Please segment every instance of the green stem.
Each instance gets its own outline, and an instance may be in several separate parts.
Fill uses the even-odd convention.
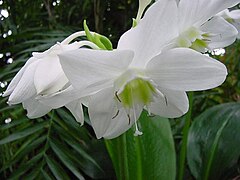
[[[176,179],[181,180],[183,180],[184,176],[185,166],[186,162],[187,146],[188,134],[191,122],[192,109],[193,103],[193,92],[189,92],[188,97],[189,95],[189,110],[187,114],[185,116],[185,124],[183,130],[183,135],[181,147],[180,151],[179,164],[178,178]]]

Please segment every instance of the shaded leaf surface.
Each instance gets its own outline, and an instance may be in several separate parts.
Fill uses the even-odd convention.
[[[197,179],[206,180],[227,179],[226,174],[236,165],[240,155],[240,103],[228,103],[211,108],[207,110],[195,119],[190,129],[188,140],[188,156],[187,156],[190,169],[192,173]]]
[[[121,136],[115,139],[111,140],[105,140],[106,144],[111,157],[114,164],[116,173],[119,180],[122,179],[159,179],[174,180],[176,173],[176,165],[174,144],[172,135],[168,119],[157,117],[152,118],[148,117],[146,113],[142,113],[142,115],[139,121],[139,127],[144,132],[142,136],[134,137],[134,129],[131,129]]]

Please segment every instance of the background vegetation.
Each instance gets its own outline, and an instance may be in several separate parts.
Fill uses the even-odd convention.
[[[163,157],[157,154],[164,151],[175,153],[172,143],[167,145],[160,141],[157,135],[148,133],[149,138],[129,144],[129,148],[124,152],[116,148],[122,141],[118,140],[110,141],[96,140],[94,133],[89,123],[86,112],[86,122],[84,126],[80,127],[66,109],[62,108],[54,111],[39,119],[29,120],[21,105],[7,106],[7,98],[0,97],[0,179],[114,179],[130,179],[136,175],[120,168],[118,162],[125,162],[120,155],[134,154],[137,146],[141,145],[140,152],[143,148],[148,154],[136,162],[136,172],[145,174],[145,178],[152,174],[154,169],[164,169],[162,164],[166,163],[160,157],[158,161],[151,161],[149,156]],[[171,131],[166,120],[162,119],[161,123],[156,124],[154,118],[146,117],[145,113],[141,119],[143,127],[147,126],[154,132],[156,127],[168,127],[161,131],[163,136],[171,139],[168,133],[173,134],[177,159],[177,179],[236,179],[240,177],[240,104],[240,41],[225,49],[225,55],[213,55],[228,67],[229,75],[225,83],[220,87],[209,91],[199,92],[190,95],[193,107],[187,115],[179,119],[170,119]],[[115,47],[120,35],[131,27],[132,18],[136,16],[138,5],[138,0],[33,0],[0,0],[0,86],[0,94],[4,91],[10,81],[34,51],[44,51],[54,44],[76,31],[82,30],[82,22],[86,19],[90,29],[109,37]],[[166,172],[176,170],[172,155],[169,161],[171,165],[167,166],[163,177],[174,177],[175,172]],[[148,145],[144,147],[144,142],[155,143],[155,138],[159,148],[154,151]],[[148,162],[145,173],[138,169]],[[145,121],[149,118],[155,123],[147,125]],[[127,142],[126,136],[131,138],[132,133],[123,136]],[[105,145],[107,145],[109,156]],[[128,175],[122,177],[123,173]],[[156,175],[153,179],[160,176]]]

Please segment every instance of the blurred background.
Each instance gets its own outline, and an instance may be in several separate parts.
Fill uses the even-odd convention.
[[[53,111],[42,118],[31,120],[26,117],[26,113],[21,105],[7,106],[7,98],[0,97],[0,179],[83,179],[115,179],[115,175],[112,163],[106,150],[105,145],[103,140],[96,140],[94,133],[88,121],[87,113],[86,113],[86,124],[82,127],[77,123],[67,110],[63,108]],[[120,35],[132,27],[132,18],[136,17],[138,2],[137,0],[36,0],[0,0],[0,96],[11,80],[31,55],[32,52],[41,52],[47,49],[57,42],[62,40],[72,33],[83,29],[83,20],[86,19],[90,30],[100,33],[108,37],[112,42],[115,48]],[[226,81],[221,87],[207,91],[194,93],[194,104],[192,114],[193,118],[198,116],[202,111],[219,104],[240,101],[240,41],[238,41],[231,46],[225,49],[218,49],[208,54],[223,62],[228,68],[229,75]],[[178,153],[182,137],[182,131],[184,126],[184,122],[181,118],[170,120],[175,141],[175,146]],[[239,169],[239,162],[226,178],[233,178],[237,176]],[[187,167],[187,179],[194,179]]]

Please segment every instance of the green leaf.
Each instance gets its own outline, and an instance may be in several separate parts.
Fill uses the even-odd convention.
[[[44,178],[46,180],[52,180],[52,178],[46,173],[48,172],[45,172],[42,168],[41,170],[41,174]]]
[[[57,143],[56,139],[51,139],[50,141],[50,145],[51,147],[58,157],[62,162],[74,175],[80,179],[84,179],[80,172],[76,166],[76,164],[69,158],[68,153],[62,151],[62,148],[60,144],[58,143]]]
[[[36,148],[45,141],[46,137],[45,136],[38,138],[38,133],[37,136],[32,136],[31,139],[28,140],[18,148],[18,150],[12,157],[9,161],[9,162],[4,165],[0,170],[0,172],[5,169],[8,168],[14,164],[15,164],[21,159]]]
[[[51,157],[45,156],[46,160],[47,163],[50,169],[54,175],[57,180],[65,179],[66,180],[70,179],[66,173],[65,175],[65,170],[53,159]]]
[[[39,163],[36,163],[42,158],[43,154],[42,153],[38,153],[40,154],[36,155],[30,160],[26,163],[22,164],[20,167],[19,166],[17,170],[12,173],[10,178],[8,179],[20,179],[18,178],[30,169],[35,165]]]
[[[125,133],[119,137],[112,140],[106,140],[106,145],[115,168],[116,175],[119,180],[124,179],[128,180],[135,179],[141,180],[142,179],[153,179],[174,180],[176,175],[176,164],[174,144],[170,126],[168,119],[158,117],[150,118],[145,111],[140,118],[139,123],[138,123],[143,133],[143,136],[134,137],[134,129],[130,129],[127,133]]]
[[[198,179],[205,180],[226,179],[230,178],[225,176],[237,163],[238,159],[240,156],[240,130],[240,103],[228,103],[210,108],[195,119],[190,130],[188,140],[188,161],[190,169],[193,175]]]
[[[45,121],[40,123],[39,123],[29,128],[21,130],[17,132],[15,132],[10,135],[6,137],[1,140],[0,141],[0,145],[8,143],[19,139],[25,137],[34,133],[42,129],[47,126],[48,122],[49,121]]]

